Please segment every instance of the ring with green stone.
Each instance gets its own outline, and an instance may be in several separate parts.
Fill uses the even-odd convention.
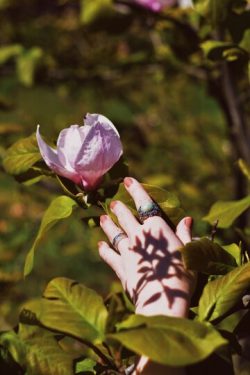
[[[161,210],[159,206],[154,202],[152,202],[154,201],[150,202],[140,206],[138,210],[139,218],[141,222],[143,222],[150,217],[157,216],[161,216]]]

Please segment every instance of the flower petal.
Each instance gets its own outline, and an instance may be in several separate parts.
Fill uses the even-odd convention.
[[[40,152],[45,162],[51,170],[52,170],[57,174],[70,179],[74,181],[76,183],[80,183],[81,179],[79,175],[74,171],[69,171],[64,167],[59,159],[58,155],[56,150],[49,146],[42,138],[39,131],[39,126],[38,124],[37,129],[36,136]]]
[[[62,130],[59,135],[57,142],[57,146],[58,156],[61,163],[66,168],[73,171],[74,162],[81,148],[85,135],[86,131],[84,131],[84,127],[80,127],[77,125],[71,125],[70,127]]]
[[[102,115],[93,114],[95,115],[87,115],[85,122],[85,126],[90,127],[85,138],[81,149],[78,154],[74,168],[82,177],[83,184],[87,185],[88,184],[92,187],[96,185],[104,174],[118,161],[122,153],[122,146],[119,134],[112,122]]]

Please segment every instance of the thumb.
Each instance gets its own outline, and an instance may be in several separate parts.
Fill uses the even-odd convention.
[[[178,238],[182,241],[184,245],[191,241],[192,239],[192,234],[191,234],[193,219],[190,217],[185,217],[179,222],[176,228],[176,234]]]

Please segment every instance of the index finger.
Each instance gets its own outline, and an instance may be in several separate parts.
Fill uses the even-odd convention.
[[[124,180],[124,184],[126,189],[133,199],[135,203],[137,210],[142,206],[153,203],[152,199],[148,194],[140,183],[135,179],[130,177],[126,177]]]

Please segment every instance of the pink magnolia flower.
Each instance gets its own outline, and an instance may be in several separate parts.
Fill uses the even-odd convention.
[[[46,164],[57,174],[73,181],[77,184],[81,186],[86,190],[92,190],[99,184],[103,176],[119,159],[123,152],[119,134],[112,122],[105,117],[99,114],[87,114],[84,121],[84,126],[72,125],[68,128],[62,130],[59,135],[57,142],[57,150],[51,147],[41,138],[38,124],[36,136],[39,148],[42,156]]]
[[[144,7],[149,9],[154,12],[160,12],[166,7],[170,7],[176,5],[177,5],[182,8],[192,7],[192,0],[134,0],[136,3]]]
[[[160,12],[164,7],[173,5],[178,1],[174,0],[135,0],[136,3],[144,7],[149,9],[154,12]]]

